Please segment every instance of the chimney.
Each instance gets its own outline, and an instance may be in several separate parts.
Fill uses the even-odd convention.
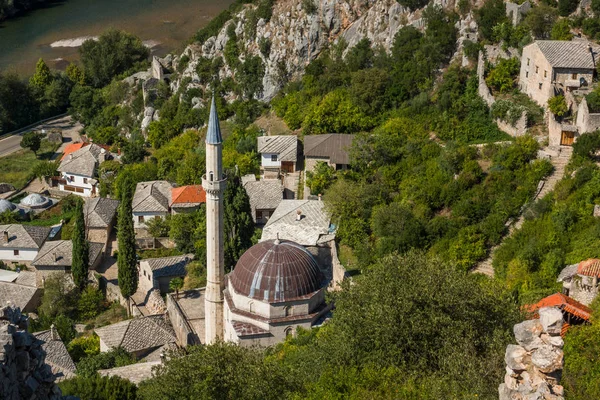
[[[55,262],[59,261],[58,260],[58,256],[56,252],[51,253],[53,254],[54,263]]]
[[[3,230],[3,239],[5,243],[8,243],[9,241],[9,233],[6,229],[4,232]]]
[[[318,195],[318,200],[321,201],[322,199],[322,195],[320,192]]]
[[[61,340],[61,339],[54,324],[52,324],[50,328],[50,332],[51,340],[56,341]]]
[[[297,211],[296,221],[300,221],[302,218],[302,211],[300,210]]]

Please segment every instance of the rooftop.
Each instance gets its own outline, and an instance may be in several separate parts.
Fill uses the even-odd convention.
[[[97,165],[106,159],[111,156],[106,150],[99,146],[93,143],[89,145],[81,148],[63,157],[60,166],[58,167],[58,171],[68,173],[89,177],[94,177],[95,172]]]
[[[252,212],[252,216],[256,223],[256,210],[272,210],[276,209],[283,199],[283,194],[284,190],[283,186],[279,180],[273,179],[275,180],[260,180],[248,181],[243,185],[248,195]]]
[[[240,322],[235,320],[231,322],[232,326],[236,333],[238,337],[247,337],[254,336],[271,335],[268,330],[265,330],[253,324],[245,322]]]
[[[31,249],[39,249],[47,239],[49,234],[50,234],[51,228],[47,227],[34,226],[14,224],[8,225],[0,225],[0,247],[10,248]],[[5,240],[4,232],[8,232],[8,241]]]
[[[575,41],[539,40],[538,40],[532,44],[537,45],[540,50],[552,67],[557,68],[595,69],[595,55],[599,49],[594,48],[592,53],[592,48],[587,42]]]
[[[216,104],[214,96],[213,95],[211,106],[209,118],[208,127],[206,138],[206,143],[211,144],[218,144],[222,143],[222,138],[218,116]]]
[[[15,306],[23,310],[31,301],[36,295],[38,290],[36,287],[28,286],[10,282],[0,282],[0,306],[4,306],[9,302]]]
[[[188,255],[157,258],[144,259],[139,262],[148,264],[153,273],[154,277],[173,276],[182,276],[186,275],[186,265],[194,258],[194,254],[186,254]]]
[[[346,134],[322,134],[320,135],[309,135],[304,137],[304,153],[306,157],[318,157],[329,158],[330,162],[336,164],[350,164],[349,151],[352,145],[354,139],[354,135]]]
[[[44,266],[57,266],[70,268],[72,264],[72,256],[73,246],[71,240],[59,240],[55,241],[49,241],[44,244],[31,264],[37,267]],[[89,242],[89,264],[90,266],[94,265],[96,261],[101,254],[103,249],[103,244],[101,243]]]
[[[206,194],[204,190],[201,185],[191,185],[187,186],[177,187],[171,189],[171,206],[182,207],[193,207],[206,202]]]
[[[35,338],[43,343],[40,344],[46,354],[45,358],[45,362],[50,365],[53,374],[60,379],[61,378],[71,378],[75,373],[76,367],[64,344],[53,325],[50,330],[34,333]]]
[[[262,233],[261,241],[276,239],[279,235],[280,238],[292,241],[304,246],[314,246],[322,242],[326,239],[332,240],[334,237],[330,229],[330,217],[325,209],[324,202],[317,200],[282,200],[265,226]],[[300,220],[297,219],[300,212]]]
[[[589,322],[592,311],[590,308],[575,300],[561,293],[556,293],[541,300],[537,303],[527,307],[530,312],[537,312],[540,308],[547,307],[557,307],[563,311]]]
[[[107,198],[98,197],[86,199],[83,210],[85,218],[85,224],[87,228],[107,228],[115,218],[119,204],[118,200],[111,199]]]
[[[78,150],[87,145],[87,143],[84,143],[80,142],[78,143],[73,143],[66,146],[63,152],[63,154],[61,158],[61,162],[64,159],[70,154]]]
[[[279,161],[289,161],[293,162],[297,161],[298,151],[298,138],[294,135],[281,135],[277,136],[261,136],[257,138],[258,144],[258,153],[265,154],[278,154]]]
[[[133,198],[132,207],[132,212],[168,212],[171,199],[171,192],[173,187],[168,181],[149,181],[145,182],[139,182],[136,186],[136,190]]]
[[[115,376],[128,380],[136,385],[148,379],[152,378],[152,368],[161,365],[161,361],[154,361],[152,362],[147,362],[137,363],[121,367],[118,367],[110,369],[98,370],[98,373],[102,376],[106,376],[110,377]]]
[[[168,343],[176,342],[175,334],[165,314],[159,314],[126,320],[118,323],[95,329],[96,333],[105,344],[110,348],[122,347],[129,352],[135,352],[160,347]]]
[[[600,259],[589,259],[579,263],[577,269],[577,274],[581,275],[593,277],[600,277]]]

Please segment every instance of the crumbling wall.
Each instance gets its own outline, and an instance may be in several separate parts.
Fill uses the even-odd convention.
[[[478,93],[480,97],[484,100],[489,108],[495,103],[495,99],[485,81],[485,76],[484,78],[485,70],[485,64],[484,55],[481,50],[479,53],[477,69],[478,83]]]
[[[60,389],[54,382],[55,378],[49,365],[45,363],[45,354],[41,347],[41,343],[33,335],[26,331],[27,325],[27,318],[23,316],[18,308],[6,306],[0,309],[0,399],[7,400],[33,399],[40,400],[57,400],[63,398]]]
[[[564,362],[563,347],[564,343],[561,337],[561,332],[563,324],[563,316],[560,309],[553,307],[547,307],[539,309],[539,319],[528,320],[514,326],[514,332],[517,344],[508,345],[505,354],[506,372],[504,382],[499,387],[499,400],[540,399],[564,400],[564,389],[559,383]]]

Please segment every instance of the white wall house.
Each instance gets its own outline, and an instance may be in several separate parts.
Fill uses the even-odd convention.
[[[153,219],[158,218],[165,219],[169,212],[147,211],[149,212],[133,212],[134,229],[147,229],[147,223]]]
[[[146,182],[140,182],[136,185],[136,189],[132,203],[132,216],[135,229],[146,229],[149,221],[157,217],[164,218],[170,213],[171,193],[173,187],[168,181],[148,181]]]
[[[298,138],[294,135],[282,135],[278,136],[264,136],[258,137],[258,151],[261,155],[261,167],[263,171],[286,172],[290,173],[295,172],[297,168],[298,150]]]
[[[279,154],[275,153],[262,153],[261,156],[261,165],[264,167],[274,167],[279,168],[281,165],[281,161],[279,158]]]
[[[97,195],[97,180],[90,177],[74,174],[76,173],[71,173],[61,172],[61,179],[59,182],[59,190],[71,192],[78,195],[85,197],[91,197]]]
[[[51,228],[47,227],[29,226],[14,224],[8,225],[0,225],[0,261],[9,264],[22,264],[29,265],[36,257],[40,249],[50,234]]]
[[[69,154],[65,154],[58,169],[60,173],[60,178],[58,181],[59,190],[69,192],[84,197],[93,197],[98,195],[98,182],[96,178],[96,172],[99,164],[108,159],[112,159],[112,154],[108,152],[103,148],[94,144],[90,144],[79,149]]]

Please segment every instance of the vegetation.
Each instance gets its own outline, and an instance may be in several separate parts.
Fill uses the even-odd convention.
[[[98,370],[107,369],[129,365],[135,363],[135,358],[122,348],[118,348],[114,348],[107,352],[103,352],[83,358],[77,364],[77,375],[84,378],[90,378],[95,376]]]
[[[318,162],[315,167],[314,171],[307,171],[306,174],[307,179],[306,182],[307,186],[310,188],[311,194],[315,195],[322,194],[333,182],[335,175],[335,170],[326,163],[324,162]]]
[[[31,150],[23,150],[15,152],[11,154],[0,157],[0,182],[5,182],[11,184],[18,189],[23,188],[29,181],[38,175],[38,168],[46,163],[53,155],[58,146],[57,144],[51,143],[46,140],[42,140],[40,149],[37,156]]]
[[[74,231],[72,237],[72,262],[71,269],[75,285],[81,290],[84,290],[87,284],[88,278],[89,256],[89,244],[86,238],[85,223],[84,213],[83,210],[84,204],[83,200],[78,199],[75,214],[75,222]]]
[[[553,97],[548,100],[548,107],[552,113],[559,117],[563,117],[568,113],[569,109],[567,105],[566,101],[563,95],[559,95]]]
[[[487,85],[497,92],[504,93],[510,91],[515,87],[515,83],[520,67],[520,61],[516,58],[509,59],[501,59],[498,63],[489,73],[486,78]]]
[[[78,376],[74,378],[64,380],[58,384],[64,396],[73,396],[88,400],[137,400],[137,389],[136,385],[125,379],[115,376],[109,377],[96,375],[88,378]]]
[[[41,145],[42,136],[35,132],[28,132],[23,135],[20,145],[23,149],[24,148],[31,150],[37,158],[37,151],[40,149]]]
[[[119,250],[117,259],[118,265],[118,278],[119,286],[122,296],[128,299],[136,292],[138,285],[138,279],[137,260],[135,250],[135,236],[133,224],[132,213],[133,184],[130,177],[126,175],[124,180],[121,184],[121,192],[120,203],[118,213],[118,231],[117,238],[119,245]]]

